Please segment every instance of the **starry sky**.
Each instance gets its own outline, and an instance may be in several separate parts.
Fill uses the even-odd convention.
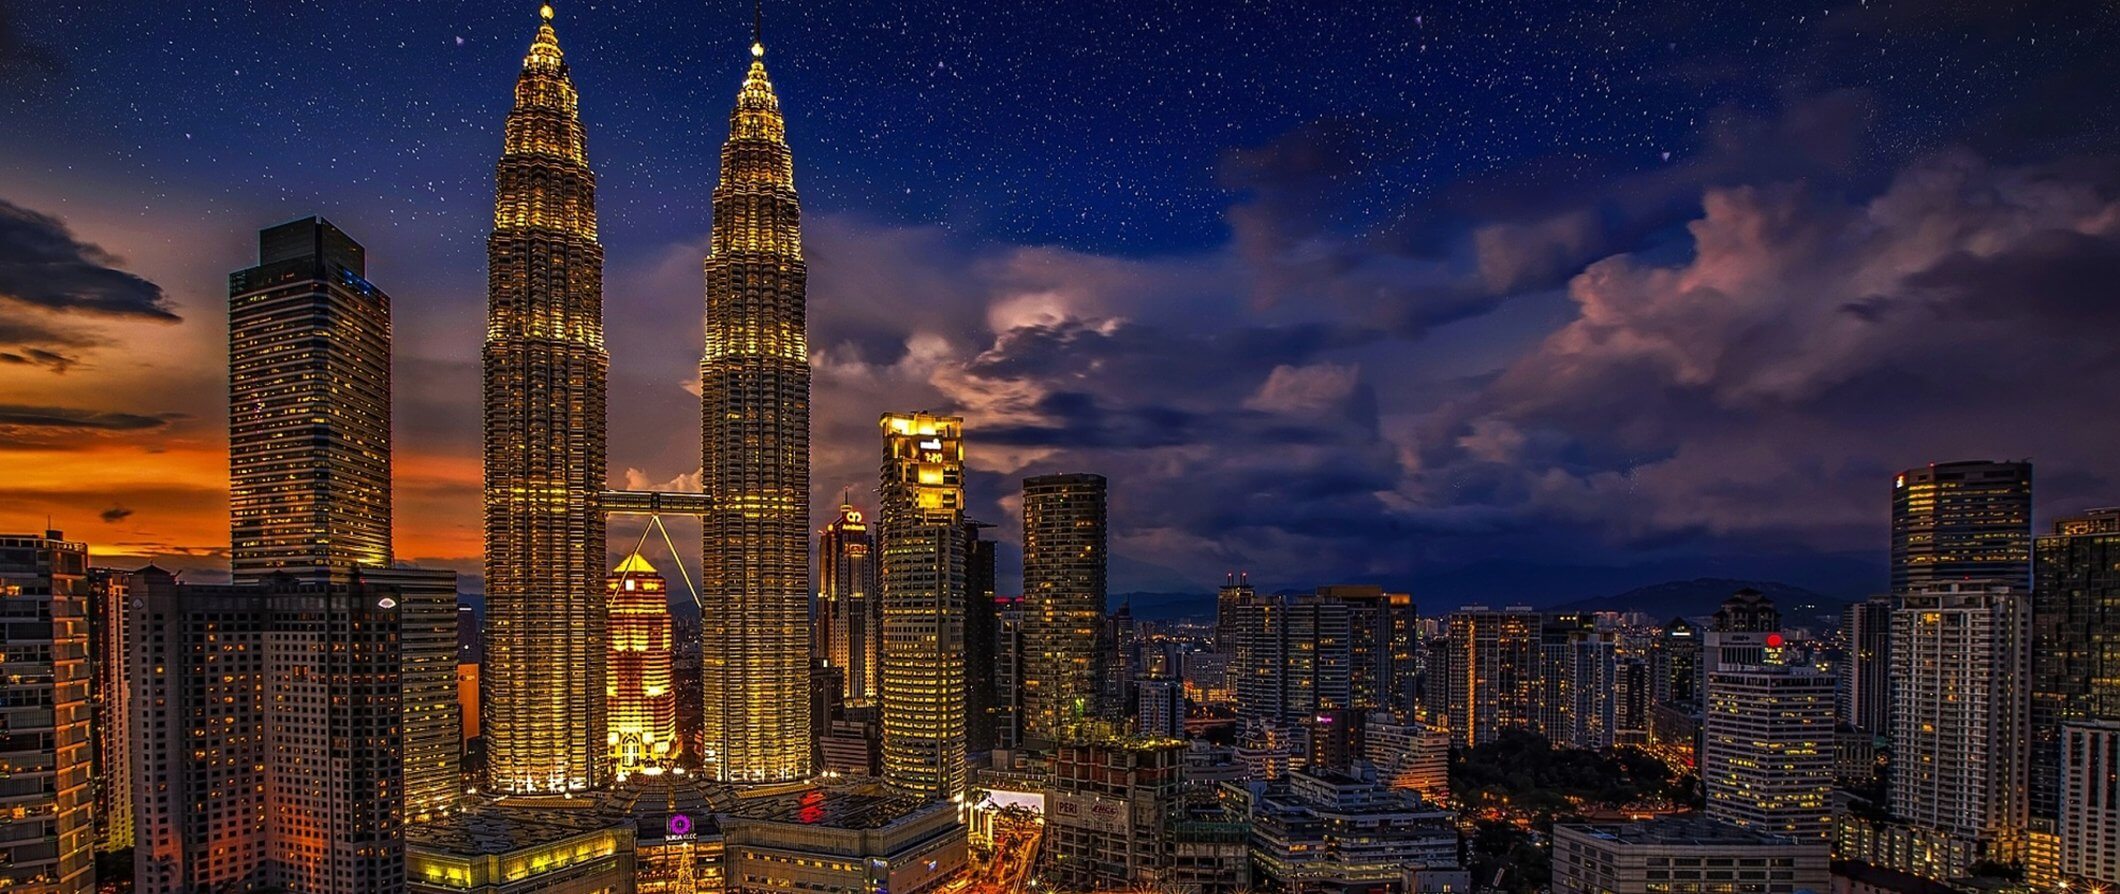
[[[1880,588],[1891,472],[1936,460],[2031,457],[2038,465],[2038,519],[2120,501],[2120,424],[2106,408],[2120,381],[2120,53],[2120,9],[2108,2],[1600,3],[1235,2],[765,3],[766,61],[789,119],[811,268],[815,518],[826,519],[843,487],[872,502],[880,412],[926,408],[967,416],[972,513],[1014,541],[1022,475],[1095,470],[1112,479],[1114,590],[1203,590],[1238,568],[1269,588],[1367,580],[1410,588],[1424,600],[1554,602],[1694,575],[1779,580],[1849,597]],[[402,559],[478,570],[478,360],[494,162],[515,73],[537,23],[535,2],[292,0],[135,4],[0,0],[0,490],[0,528],[32,530],[50,520],[115,565],[152,559],[210,575],[226,553],[226,274],[253,263],[257,228],[320,213],[369,247],[369,275],[396,303],[397,550]],[[607,253],[606,328],[613,355],[611,476],[614,486],[695,488],[701,258],[725,117],[746,63],[752,9],[743,3],[559,0],[557,26],[582,98]]]

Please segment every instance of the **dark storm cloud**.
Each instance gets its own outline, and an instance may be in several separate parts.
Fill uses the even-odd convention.
[[[180,319],[172,310],[161,286],[116,267],[118,260],[97,246],[79,241],[60,219],[0,199],[0,300],[43,310],[174,322]]]
[[[115,431],[135,431],[162,427],[170,421],[165,417],[64,407],[20,405],[0,405],[0,426],[24,428],[77,429]]]
[[[42,348],[25,348],[18,351],[0,350],[0,363],[19,365],[42,366],[56,373],[62,373],[79,362],[78,358]]]
[[[103,522],[113,524],[126,519],[134,515],[134,510],[121,506],[114,506],[102,511],[99,516]]]

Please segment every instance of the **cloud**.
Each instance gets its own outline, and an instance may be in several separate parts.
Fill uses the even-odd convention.
[[[134,510],[120,506],[113,506],[99,513],[99,517],[106,523],[116,523],[134,515]]]
[[[79,241],[60,219],[0,199],[0,299],[24,307],[118,318],[134,318],[173,322],[179,321],[160,285],[115,267],[120,261],[97,246]]]
[[[169,417],[62,407],[0,404],[0,427],[76,429],[88,429],[110,431],[135,431],[162,427],[169,422]]]

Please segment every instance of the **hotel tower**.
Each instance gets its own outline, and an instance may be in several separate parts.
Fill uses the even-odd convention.
[[[605,524],[599,500],[606,483],[606,386],[608,363],[601,322],[603,253],[597,238],[593,176],[587,163],[576,94],[546,6],[516,86],[497,175],[494,231],[489,238],[489,310],[483,351],[486,597],[484,722],[490,788],[513,793],[555,792],[598,785],[609,774],[605,704]]]
[[[711,777],[738,784],[796,781],[812,773],[812,745],[808,704],[796,695],[809,689],[811,647],[808,521],[810,373],[806,358],[805,267],[800,244],[799,211],[782,115],[762,61],[763,45],[754,39],[751,65],[736,98],[715,191],[710,246],[704,262],[706,319],[701,375],[703,480],[712,506],[703,521],[703,761]]]

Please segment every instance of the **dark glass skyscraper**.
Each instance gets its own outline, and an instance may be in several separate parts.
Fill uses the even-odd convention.
[[[704,760],[712,777],[740,784],[800,780],[812,771],[811,717],[803,699],[789,697],[810,686],[810,602],[808,537],[810,372],[806,341],[806,267],[801,246],[799,209],[782,113],[762,61],[763,45],[753,41],[754,58],[737,96],[715,190],[710,245],[705,261],[706,333],[701,367],[703,482],[712,504],[703,521],[702,597],[705,617],[703,650]]]
[[[261,231],[258,265],[230,274],[230,392],[231,556],[235,577],[249,581],[274,572],[387,566],[391,556],[391,318],[389,297],[366,280],[364,248],[327,221],[313,216]]]
[[[2037,538],[2033,604],[2031,812],[2034,819],[2055,819],[2059,814],[2062,728],[2064,724],[2120,721],[2120,509],[2102,509],[2055,523],[2053,533]]]
[[[999,633],[999,607],[996,589],[997,558],[995,541],[984,539],[979,534],[988,524],[969,521],[964,526],[966,546],[966,599],[965,622],[966,688],[965,702],[967,749],[973,753],[990,751],[997,746],[997,715],[1001,706],[996,652]]]
[[[1928,465],[1903,471],[1895,478],[1892,506],[1890,587],[1893,594],[1903,594],[1930,584],[1982,580],[2002,582],[2021,588],[2029,583],[2031,567],[2031,520],[2032,468],[2029,462],[1968,461]]]
[[[606,485],[606,414],[608,357],[602,333],[602,249],[597,238],[593,175],[587,162],[578,101],[547,7],[517,82],[497,175],[494,229],[489,239],[489,302],[484,351],[485,582],[487,603],[483,706],[489,785],[503,792],[555,792],[598,785],[609,775],[605,694],[605,522],[599,497]]]
[[[1105,477],[1096,474],[1076,473],[1030,477],[1023,482],[1025,624],[1023,674],[1024,740],[1048,746],[1073,740],[1081,733],[1086,718],[1094,717],[1098,693],[1098,633],[1107,597],[1107,518]]]

